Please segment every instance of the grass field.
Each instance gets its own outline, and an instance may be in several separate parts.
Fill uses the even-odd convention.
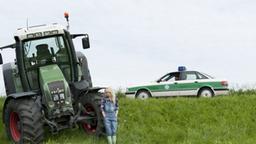
[[[120,112],[119,119],[118,142],[120,144],[171,144],[175,143],[180,144],[252,144],[256,142],[256,94],[252,92],[236,92],[228,96],[215,97],[210,99],[204,98],[176,98],[154,99],[144,100],[146,101],[126,99],[124,98],[120,99]],[[46,140],[46,144],[74,144],[91,144],[96,143],[102,144],[106,143],[105,138],[98,138],[84,134],[82,130],[76,129],[66,130],[56,135],[47,135]],[[9,143],[5,135],[2,124],[0,124],[0,144]],[[0,99],[0,107],[2,108],[3,99]]]

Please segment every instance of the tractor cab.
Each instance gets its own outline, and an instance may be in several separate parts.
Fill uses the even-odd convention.
[[[16,48],[17,69],[21,75],[20,80],[22,87],[24,91],[38,90],[40,88],[39,81],[39,68],[42,67],[55,64],[59,67],[66,81],[69,83],[75,82],[81,80],[81,78],[88,77],[82,75],[86,72],[77,65],[82,64],[80,61],[86,59],[84,55],[79,52],[75,51],[72,39],[82,36],[82,44],[84,49],[90,48],[89,42],[89,38],[87,34],[71,34],[67,31],[65,27],[57,24],[52,24],[50,25],[43,25],[35,26],[27,28],[22,28],[18,29],[15,35],[15,39],[16,43],[0,48],[0,49],[11,48]],[[2,57],[0,54],[0,62],[2,65]],[[88,68],[85,68],[87,73],[89,73]],[[91,81],[89,76],[89,82],[91,86]],[[8,94],[13,92],[6,91]]]
[[[16,63],[14,64],[8,63],[3,65],[3,70],[6,87],[6,93],[9,95],[19,92],[31,92],[37,94],[43,95],[42,100],[44,106],[47,107],[47,114],[49,118],[61,117],[63,115],[73,115],[74,111],[72,105],[72,101],[71,97],[72,93],[75,93],[76,89],[71,90],[70,86],[73,87],[82,80],[82,70],[87,69],[87,75],[89,75],[89,71],[88,67],[82,67],[81,59],[86,57],[77,56],[76,53],[81,54],[81,53],[75,51],[72,39],[81,36],[85,37],[82,39],[84,48],[89,48],[89,39],[87,34],[81,34],[71,35],[64,27],[57,24],[52,24],[50,25],[42,25],[18,29],[14,37],[16,42],[15,44],[7,46],[3,48],[11,47],[16,49]],[[83,81],[85,85],[82,89],[90,87],[91,79],[88,79]],[[17,74],[10,75],[9,72],[13,72],[15,69]],[[13,82],[14,86],[10,83]]]
[[[28,88],[35,90],[39,88],[38,73],[38,68],[45,66],[54,64],[58,65],[64,76],[67,82],[73,82],[78,80],[78,71],[76,55],[72,41],[72,38],[74,38],[78,35],[70,35],[68,31],[63,27],[57,24],[53,24],[47,26],[47,25],[35,27],[28,29],[29,30],[23,29],[18,29],[16,36],[18,40],[17,42],[20,47],[16,53],[19,54],[21,59],[22,59],[23,63],[20,63],[21,67],[24,68],[26,75],[27,79],[24,79],[25,83],[28,84]],[[88,43],[86,48],[89,48],[89,44],[88,35],[84,34],[79,36],[84,36],[83,43]]]
[[[68,34],[65,34],[64,28],[60,26],[56,25],[50,26],[41,26],[41,32],[36,32],[34,29],[26,31],[22,29],[19,30],[20,34],[19,37],[21,39],[20,43],[21,49],[20,54],[23,61],[22,65],[23,65],[27,77],[27,81],[29,86],[33,91],[39,88],[38,71],[39,68],[44,66],[56,64],[60,69],[62,71],[63,75],[68,82],[74,81],[75,73],[74,67],[71,66],[76,66],[76,60],[74,63],[74,53],[73,46],[70,44]]]

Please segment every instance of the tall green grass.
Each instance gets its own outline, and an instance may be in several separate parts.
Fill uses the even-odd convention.
[[[4,97],[0,97],[0,143],[2,144],[9,143],[8,139],[6,138],[5,131],[3,125],[2,119],[3,107],[5,98]]]
[[[173,144],[171,143],[183,144],[252,144],[256,142],[256,96],[255,92],[241,93],[234,93],[229,96],[221,96],[208,99],[206,98],[166,98],[158,99],[138,100],[119,98],[120,108],[118,136],[118,144]],[[48,134],[45,140],[47,144],[60,144],[64,143],[77,144],[94,144],[92,143],[102,144],[107,143],[104,137],[98,138],[84,134],[82,130],[76,129],[69,129],[71,130],[66,130],[56,135],[52,135]],[[0,125],[0,143],[6,143],[7,141],[2,129],[3,125]],[[2,106],[2,99],[0,99],[0,106]]]

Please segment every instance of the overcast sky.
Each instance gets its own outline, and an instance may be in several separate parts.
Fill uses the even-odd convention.
[[[77,1],[67,0],[62,1],[44,0],[0,0],[0,45],[2,46],[14,42],[13,35],[17,28],[26,26],[26,19],[29,19],[29,25],[47,24],[56,22],[65,25],[65,21],[63,17],[63,12],[67,10],[70,14],[71,28],[71,33],[89,33],[91,42],[91,49],[83,50],[79,41],[75,41],[78,51],[82,51],[86,55],[88,59],[92,77],[95,86],[112,86],[115,88],[121,87],[125,88],[127,85],[146,82],[154,80],[158,78],[167,72],[176,71],[179,65],[184,65],[190,70],[196,70],[204,72],[219,78],[224,78],[230,81],[232,85],[239,84],[240,87],[249,86],[254,87],[256,82],[256,8],[256,0],[75,0]],[[14,57],[14,50],[6,50],[1,52],[5,63],[13,61]],[[0,82],[0,92],[3,93],[4,89],[3,79],[1,73]]]

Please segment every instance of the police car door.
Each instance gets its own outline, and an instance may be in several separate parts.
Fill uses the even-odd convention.
[[[183,71],[185,72],[181,72],[180,83],[179,81],[178,88],[180,92],[180,95],[184,96],[195,95],[195,96],[197,95],[197,91],[200,86],[199,81],[197,78],[197,75],[195,71]]]
[[[159,96],[157,97],[164,96],[175,96],[179,95],[179,91],[177,89],[177,82],[176,82],[179,78],[180,73],[178,72],[173,72],[175,73],[170,73],[161,78],[158,82],[158,90],[154,92],[152,92],[154,96]]]

